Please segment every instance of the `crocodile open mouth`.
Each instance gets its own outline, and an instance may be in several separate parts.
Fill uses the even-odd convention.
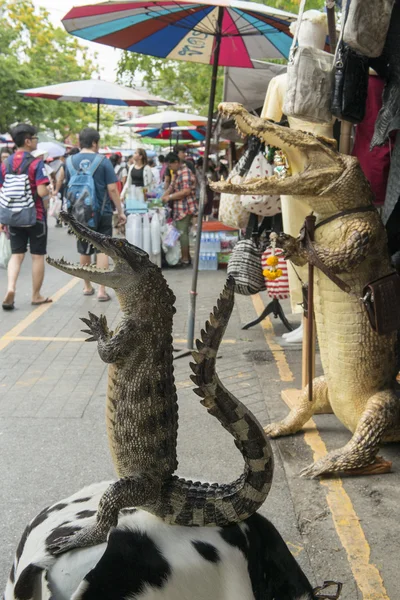
[[[280,164],[276,165],[272,176],[266,176],[247,178],[243,181],[237,182],[234,177],[230,180],[211,183],[212,189],[218,192],[241,195],[287,194],[292,195],[318,195],[327,189],[332,182],[336,181],[345,168],[345,163],[336,150],[336,141],[304,131],[295,130],[275,124],[271,121],[250,114],[241,104],[230,102],[219,104],[219,110],[224,116],[234,120],[237,131],[242,137],[253,136],[258,138],[268,146],[278,149],[284,156]]]
[[[84,226],[75,220],[69,213],[61,212],[60,217],[69,227],[72,232],[78,240],[86,242],[90,244],[100,253],[104,253],[112,258],[116,258],[116,253],[113,247],[112,238],[96,232]],[[68,262],[63,258],[57,260],[47,256],[47,263],[63,271],[79,277],[87,279],[88,275],[99,274],[103,275],[114,271],[114,266],[107,268],[100,268],[93,264],[87,265],[82,265]]]

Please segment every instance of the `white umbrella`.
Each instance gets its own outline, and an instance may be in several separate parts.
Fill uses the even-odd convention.
[[[75,81],[17,91],[25,96],[65,101],[92,103],[97,104],[97,129],[99,129],[100,119],[100,105],[129,106],[148,106],[173,105],[173,102],[148,94],[148,93],[98,79],[93,79],[89,80]]]
[[[206,124],[208,119],[205,117],[199,115],[169,110],[160,112],[147,116],[140,117],[121,123],[120,125],[146,128],[153,127],[158,127],[166,129],[171,129],[175,127],[180,127],[201,126]]]
[[[66,152],[66,147],[58,142],[39,142],[37,148],[39,150],[47,153],[48,157],[53,158],[64,156]]]

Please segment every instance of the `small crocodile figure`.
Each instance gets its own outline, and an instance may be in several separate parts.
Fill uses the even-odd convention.
[[[314,248],[319,259],[352,288],[355,296],[345,293],[317,268],[315,275],[315,317],[324,375],[313,380],[313,402],[308,401],[308,388],[303,390],[299,404],[282,422],[269,424],[264,430],[272,437],[294,434],[321,408],[331,408],[340,421],[353,433],[351,440],[341,449],[333,451],[302,471],[303,476],[316,477],[323,474],[356,470],[380,462],[376,457],[381,441],[400,441],[400,408],[394,390],[396,370],[395,349],[395,334],[380,336],[371,329],[366,312],[359,299],[365,284],[391,272],[385,230],[377,212],[373,210],[371,190],[356,158],[337,152],[334,140],[317,137],[311,134],[278,126],[267,120],[252,116],[238,103],[223,103],[219,110],[234,120],[242,135],[256,135],[268,145],[280,148],[288,157],[292,175],[285,178],[258,178],[239,185],[223,182],[212,184],[213,190],[235,194],[286,194],[300,197],[307,202],[319,221],[333,217],[316,229]],[[286,255],[295,265],[303,265],[313,260],[299,239],[283,234],[277,240]],[[348,209],[357,209],[352,214],[338,214]]]
[[[69,274],[113,288],[120,303],[122,318],[115,332],[109,330],[105,317],[89,314],[89,319],[82,319],[88,327],[89,341],[97,341],[99,354],[102,360],[109,364],[106,417],[110,450],[119,479],[106,490],[99,504],[96,523],[70,536],[56,540],[50,549],[53,554],[58,554],[77,547],[82,547],[104,542],[111,527],[117,524],[119,510],[128,507],[138,507],[154,514],[169,524],[189,526],[223,526],[244,520],[259,509],[268,495],[273,476],[273,456],[268,438],[254,415],[223,386],[215,372],[216,355],[234,306],[234,281],[229,278],[197,344],[198,353],[193,351],[192,378],[198,387],[195,391],[210,414],[216,417],[224,428],[231,433],[245,461],[245,472],[234,482],[227,484],[192,482],[173,475],[178,465],[176,453],[178,422],[178,407],[173,371],[173,348],[172,329],[175,298],[159,268],[149,260],[148,254],[124,240],[101,235],[83,226],[67,213],[60,214],[78,238],[88,241],[100,252],[107,254],[113,261],[114,267],[108,270],[69,264],[64,260],[47,259],[50,264]]]

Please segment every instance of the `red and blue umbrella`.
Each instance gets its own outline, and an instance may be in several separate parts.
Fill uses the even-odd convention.
[[[155,57],[181,60],[212,65],[207,125],[195,253],[193,267],[193,276],[188,319],[188,348],[192,349],[194,345],[194,331],[197,289],[197,281],[203,212],[206,194],[206,172],[210,148],[218,66],[254,68],[253,59],[288,58],[292,39],[289,29],[290,24],[297,19],[297,15],[256,3],[239,0],[202,0],[195,2],[188,0],[115,0],[110,2],[73,8],[62,20],[67,31],[78,37],[126,50]]]
[[[204,141],[206,136],[206,128],[195,128],[191,129],[187,128],[176,127],[171,129],[160,128],[146,129],[135,130],[135,135],[142,137],[147,137],[164,140],[170,140],[176,142],[180,140],[200,141]]]
[[[215,37],[218,32],[220,9],[223,9],[221,28],[221,42],[218,65],[253,68],[252,59],[281,58],[288,58],[292,37],[289,31],[290,23],[296,19],[297,15],[252,2],[236,0],[202,1],[198,3],[185,0],[176,1],[166,0],[145,1],[141,0],[124,0],[72,8],[63,19],[63,24],[68,32],[81,38],[130,51],[162,58],[213,64],[215,48]]]

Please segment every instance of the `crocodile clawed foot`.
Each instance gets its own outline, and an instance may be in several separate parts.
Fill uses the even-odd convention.
[[[102,338],[106,337],[110,334],[107,323],[106,317],[103,315],[98,316],[90,312],[89,313],[89,319],[81,318],[81,321],[90,328],[86,330],[81,331],[88,334],[92,336],[85,341],[98,341]]]
[[[86,527],[69,536],[65,536],[55,539],[48,547],[48,551],[53,555],[59,555],[61,554],[77,548],[81,548],[95,545],[106,542],[107,534],[97,529],[96,524],[94,524]]]
[[[292,429],[283,422],[276,422],[265,426],[264,429],[265,432],[269,437],[274,438],[282,436],[290,435],[294,433]]]

